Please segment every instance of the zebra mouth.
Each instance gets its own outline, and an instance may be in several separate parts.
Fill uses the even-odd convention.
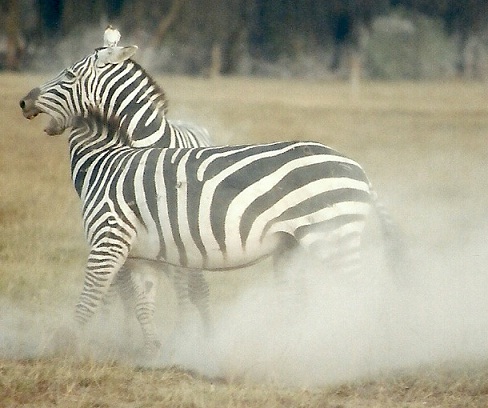
[[[36,107],[33,108],[28,110],[24,110],[23,112],[23,116],[28,119],[30,120],[36,117],[41,113],[42,113],[40,109]]]
[[[19,101],[19,105],[22,110],[23,116],[29,120],[37,116],[37,115],[43,111],[35,105],[40,92],[39,88],[35,88],[29,92],[24,98]]]
[[[49,121],[44,129],[44,132],[51,136],[62,134],[66,127],[59,123],[54,117],[50,116]],[[36,117],[40,114],[45,112],[36,107],[29,110],[23,111],[24,117],[30,120]]]
[[[30,120],[36,117],[41,113],[47,113],[51,118],[44,130],[48,135],[57,135],[62,134],[66,127],[63,123],[61,123],[54,117],[49,113],[43,110],[37,106],[37,102],[40,94],[40,88],[33,88],[24,98],[19,101],[19,105],[22,111],[24,117]]]

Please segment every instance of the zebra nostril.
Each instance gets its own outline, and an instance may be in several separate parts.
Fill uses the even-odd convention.
[[[40,89],[41,88],[37,87],[33,89],[24,97],[24,98],[20,100],[19,104],[22,110],[29,110],[35,107],[35,103],[40,94]]]

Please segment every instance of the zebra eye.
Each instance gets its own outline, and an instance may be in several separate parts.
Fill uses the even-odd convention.
[[[65,77],[69,80],[74,80],[76,77],[75,73],[72,71],[67,69],[65,72]]]

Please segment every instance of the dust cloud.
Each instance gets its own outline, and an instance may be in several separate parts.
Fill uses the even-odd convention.
[[[302,386],[329,384],[416,367],[427,364],[461,364],[488,359],[488,300],[486,294],[488,279],[485,268],[488,258],[486,235],[488,228],[477,232],[462,246],[432,250],[421,245],[411,249],[407,278],[400,284],[388,273],[378,254],[370,253],[371,261],[360,274],[349,276],[317,273],[320,279],[313,279],[307,290],[306,303],[292,300],[285,313],[272,283],[250,288],[223,312],[216,316],[215,335],[206,342],[180,341],[175,356],[175,363],[215,376]]]
[[[191,320],[182,334],[172,334],[175,305],[174,299],[167,299],[169,288],[162,289],[157,321],[164,348],[162,355],[149,361],[138,358],[142,341],[139,328],[134,320],[127,329],[120,308],[112,308],[109,314],[102,310],[81,340],[85,352],[99,359],[114,358],[130,363],[161,367],[175,364],[211,377],[302,386],[331,384],[424,365],[442,363],[455,364],[488,359],[488,219],[473,222],[461,231],[451,231],[447,220],[453,215],[449,206],[433,202],[427,210],[420,208],[420,218],[405,221],[416,224],[421,234],[411,233],[407,236],[408,259],[404,277],[399,285],[384,265],[381,240],[376,237],[367,244],[368,261],[360,273],[345,276],[314,266],[304,266],[301,259],[290,266],[290,273],[307,270],[307,287],[297,300],[293,295],[281,300],[269,270],[251,285],[236,289],[234,299],[223,301],[213,292],[212,275],[208,274],[212,298],[213,334],[204,338],[197,318]],[[31,307],[23,309],[0,297],[0,358],[19,358],[44,357],[57,352],[53,337],[59,330],[72,324],[73,308],[79,293],[73,293],[72,302],[56,304],[52,307]],[[101,40],[98,30],[89,33],[89,40],[82,48],[73,48],[69,42],[61,44],[59,53],[63,58],[54,58],[49,49],[37,65],[39,69],[47,66],[53,71],[52,61],[59,61],[59,68],[67,66],[92,49],[87,44],[98,44]],[[180,117],[194,117],[196,112],[180,107]],[[247,134],[247,129],[235,129],[235,133]],[[217,134],[222,134],[220,125],[214,124]],[[425,233],[437,234],[442,237],[426,237]],[[223,144],[235,136],[229,133]],[[433,225],[424,225],[428,219]]]
[[[159,357],[141,362],[137,357],[142,341],[135,319],[129,331],[123,324],[124,320],[121,310],[101,311],[84,337],[85,349],[97,359],[115,358],[130,363],[159,367],[178,365],[205,375],[239,381],[263,382],[297,386],[313,386],[336,383],[431,364],[455,364],[488,359],[488,298],[485,293],[488,285],[486,240],[488,225],[479,225],[477,229],[470,231],[461,242],[457,239],[444,240],[438,248],[431,242],[409,240],[409,264],[405,269],[406,279],[399,285],[384,265],[381,241],[374,237],[368,243],[366,250],[369,260],[361,272],[347,276],[319,270],[300,261],[290,265],[290,272],[307,270],[307,288],[298,295],[285,296],[277,290],[271,274],[263,274],[253,283],[237,290],[235,298],[219,302],[214,293],[212,308],[214,328],[212,336],[204,337],[196,317],[180,335],[172,333],[171,321],[174,317],[174,298],[168,297],[169,288],[161,288],[162,303],[159,307],[157,320],[165,348]],[[53,310],[22,310],[2,300],[0,322],[0,355],[5,358],[44,357],[56,352],[52,335],[61,327],[70,325],[74,303],[57,305]],[[212,291],[212,274],[208,274],[210,283]],[[134,334],[130,340],[127,335],[128,331]],[[259,266],[265,270],[269,265]]]

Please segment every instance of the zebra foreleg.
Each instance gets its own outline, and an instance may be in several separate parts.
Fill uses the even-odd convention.
[[[143,335],[145,351],[148,356],[152,356],[156,354],[160,351],[162,345],[157,335],[154,321],[154,317],[156,308],[156,295],[159,281],[153,272],[152,267],[143,265],[151,268],[151,272],[133,269],[133,264],[131,261],[128,276],[130,284],[131,294],[126,297],[134,299],[135,305],[135,311],[136,317],[140,325]],[[127,319],[131,314],[132,306],[132,302],[126,301],[131,304],[125,312]]]
[[[135,310],[136,316],[140,324],[144,339],[145,349],[148,355],[153,354],[161,345],[156,334],[156,328],[154,321],[156,295],[159,279],[154,270],[154,266],[139,260],[133,260],[129,258],[124,266],[117,275],[116,280],[112,283],[112,288],[116,288],[120,295],[124,308],[124,315],[126,332],[130,332],[129,318]],[[190,302],[196,307],[200,315],[205,335],[210,335],[212,329],[209,308],[209,290],[208,285],[201,271],[174,268],[166,270],[175,288],[177,303],[177,311],[176,330],[182,331],[190,311]],[[142,270],[141,267],[150,267],[152,271]]]
[[[139,308],[147,310],[146,304],[154,303],[154,295],[150,299],[147,297],[155,291],[153,289],[149,294],[144,291],[147,286],[146,281],[151,281],[152,277],[145,273],[141,276],[136,266],[140,266],[143,261],[135,261],[128,259],[124,266],[119,270],[103,300],[103,309],[102,309],[104,321],[109,321],[110,318],[114,318],[113,313],[110,317],[117,295],[120,299],[123,310],[123,331],[126,344],[135,345],[132,323],[133,317],[141,316],[140,323],[146,348],[151,344],[150,349],[154,348],[154,339],[156,339],[156,332],[152,317],[148,318],[146,313],[141,310],[138,314]]]
[[[128,259],[127,261],[116,276],[107,295],[108,299],[105,303],[111,306],[112,302],[112,294],[114,295],[118,294],[122,303],[123,311],[123,332],[126,336],[128,344],[134,344],[133,337],[133,332],[131,322],[136,306],[135,298],[136,299],[134,286],[131,277],[132,266]]]
[[[123,275],[128,277],[130,285],[123,285],[129,287],[130,291],[124,291],[124,297],[129,298],[136,298],[136,314],[142,330],[146,349],[149,354],[153,352],[155,348],[159,348],[161,344],[157,337],[154,319],[156,296],[159,280],[159,271],[154,271],[154,265],[146,265],[151,267],[151,273],[140,268],[144,263],[138,260],[137,262],[129,259],[126,264],[129,273]],[[175,290],[177,303],[176,332],[184,331],[191,309],[190,302],[196,307],[200,315],[205,335],[211,335],[211,322],[209,308],[209,288],[202,271],[164,266],[169,278],[172,282]],[[130,316],[132,302],[126,302],[130,304],[126,311],[126,316]]]
[[[190,270],[188,274],[188,292],[191,303],[195,305],[199,313],[203,325],[204,333],[207,337],[211,335],[213,331],[213,327],[211,322],[209,300],[210,296],[209,287],[202,271],[198,270]]]
[[[118,295],[120,295],[119,286],[119,276],[123,271],[123,267],[117,275],[105,296],[102,301],[102,308],[101,312],[104,320],[110,319],[112,312],[113,306],[115,302]]]
[[[126,261],[129,250],[128,244],[124,241],[120,240],[114,240],[110,228],[91,249],[88,257],[85,274],[83,288],[75,309],[75,320],[80,331],[86,326],[99,307],[110,288],[117,274]]]
[[[131,273],[132,267],[129,263],[129,259],[127,261],[116,276],[114,281],[109,291],[109,295],[113,292],[117,291],[121,300],[124,313],[124,333],[130,333],[130,319],[135,309],[135,300],[133,284],[131,278]]]
[[[190,312],[191,307],[190,302],[189,277],[190,271],[187,269],[179,268],[175,267],[171,267],[171,271],[174,288],[176,293],[177,307],[177,314],[175,327],[175,331],[179,333],[183,332],[185,327],[185,321]]]

